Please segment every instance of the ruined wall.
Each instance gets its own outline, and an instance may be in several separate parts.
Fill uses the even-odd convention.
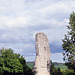
[[[34,71],[36,71],[36,74],[34,75],[50,75],[50,53],[49,42],[47,36],[43,33],[37,33],[35,37],[35,44],[36,52],[36,56],[34,68]]]

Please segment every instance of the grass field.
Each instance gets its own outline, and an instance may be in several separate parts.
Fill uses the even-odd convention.
[[[53,63],[56,68],[64,69],[68,69],[67,68],[63,63],[57,63],[55,62]],[[34,62],[27,62],[27,64],[26,62],[27,66],[31,68],[32,69],[34,65]]]

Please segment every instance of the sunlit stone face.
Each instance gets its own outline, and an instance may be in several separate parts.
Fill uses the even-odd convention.
[[[49,42],[47,36],[43,33],[37,33],[35,37],[35,43],[36,53],[36,57],[35,62],[34,69],[36,72],[36,74],[34,75],[50,75],[50,53]]]

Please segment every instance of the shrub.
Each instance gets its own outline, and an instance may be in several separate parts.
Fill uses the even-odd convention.
[[[62,74],[63,75],[75,75],[75,72],[73,70],[67,69],[63,69],[65,70],[61,70]]]

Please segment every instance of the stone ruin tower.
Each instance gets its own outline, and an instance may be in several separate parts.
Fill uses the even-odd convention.
[[[49,42],[47,36],[43,33],[37,33],[35,36],[35,43],[36,53],[36,57],[34,67],[34,69],[33,69],[35,73],[35,75],[50,75],[50,53]]]

